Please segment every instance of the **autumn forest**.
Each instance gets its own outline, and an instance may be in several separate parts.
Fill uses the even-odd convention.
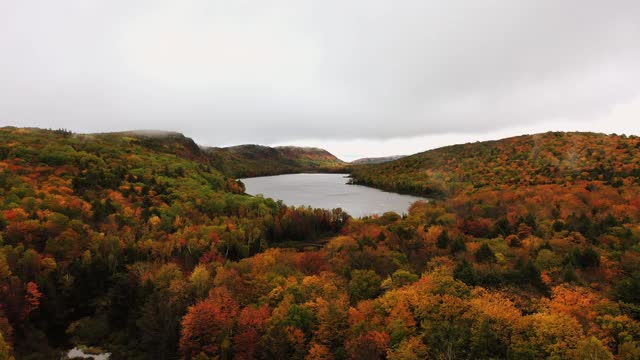
[[[634,136],[555,132],[445,147],[379,164],[348,165],[317,149],[303,154],[289,148],[202,148],[183,135],[134,133],[76,134],[69,131],[0,127],[0,359],[58,359],[75,346],[111,354],[111,359],[541,359],[640,359],[640,138]],[[356,219],[340,209],[297,208],[262,196],[248,196],[239,176],[310,171],[350,171],[351,182],[395,192],[422,195],[433,200],[414,203],[405,214],[388,213]]]

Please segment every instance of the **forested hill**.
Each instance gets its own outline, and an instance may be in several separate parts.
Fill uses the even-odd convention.
[[[271,147],[256,145],[240,145],[226,148],[209,148],[205,150],[210,157],[212,165],[225,173],[238,178],[304,172],[333,172],[348,171],[347,164],[325,150],[316,148],[287,146],[279,147]]]
[[[324,149],[305,147],[287,146],[272,147],[257,145],[241,145],[229,147],[201,147],[189,138],[180,133],[154,130],[142,130],[115,133],[97,134],[92,136],[111,137],[121,137],[134,139],[141,145],[156,151],[179,155],[188,159],[195,160],[208,164],[220,172],[230,177],[237,178],[305,172],[349,172],[348,164],[342,161]]]
[[[175,133],[120,133],[80,135],[65,131],[13,128],[0,128],[0,358],[7,353],[7,343],[14,343],[17,359],[45,359],[60,358],[54,349],[64,349],[74,339],[87,343],[99,342],[124,347],[116,358],[134,358],[126,353],[142,344],[127,345],[127,328],[135,325],[147,300],[151,307],[164,300],[169,293],[153,292],[144,282],[152,279],[166,281],[186,270],[190,271],[198,264],[221,263],[227,260],[237,260],[264,250],[277,243],[314,241],[338,233],[347,220],[347,215],[339,211],[287,207],[272,200],[244,195],[243,185],[210,166],[208,156],[190,139]],[[148,354],[161,353],[160,359],[176,353],[179,321],[186,307],[186,303],[176,308],[158,308],[143,321],[155,321],[154,316],[172,316],[168,338],[137,328],[133,337],[139,340],[140,332],[149,334]]]
[[[550,132],[541,134],[520,136],[494,141],[480,142],[449,146],[417,154],[384,164],[357,166],[353,169],[352,176],[355,183],[368,185],[392,191],[404,192],[430,196],[445,196],[472,189],[501,186],[523,186],[549,184],[573,184],[592,181],[600,182],[608,186],[618,187],[624,185],[637,184],[640,178],[640,138],[633,136],[622,136],[591,133],[574,133]]]

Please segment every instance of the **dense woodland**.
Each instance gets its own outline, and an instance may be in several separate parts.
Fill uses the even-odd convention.
[[[243,184],[216,170],[216,159],[179,135],[161,138],[126,134],[78,135],[64,131],[0,128],[0,359],[53,359],[75,345],[95,346],[112,353],[115,359],[566,359],[640,359],[640,138],[572,133],[552,133],[443,148],[388,163],[354,168],[354,181],[388,189],[437,196],[437,201],[415,203],[406,215],[392,213],[356,220],[341,211],[291,207],[268,199],[243,195]]]

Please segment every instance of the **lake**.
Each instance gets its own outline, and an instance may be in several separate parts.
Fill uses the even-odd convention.
[[[408,207],[415,201],[428,199],[419,197],[388,192],[360,185],[347,185],[348,174],[289,174],[285,175],[258,177],[241,179],[246,187],[246,193],[253,195],[261,194],[266,197],[281,200],[287,205],[304,206],[329,209],[336,208],[341,208],[355,218],[392,211],[400,214],[408,212]]]

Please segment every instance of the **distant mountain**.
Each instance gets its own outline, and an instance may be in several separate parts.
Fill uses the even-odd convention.
[[[352,161],[351,160],[351,164],[357,165],[370,164],[378,164],[392,161],[400,159],[407,156],[408,155],[392,155],[394,156],[378,157],[371,157],[363,158]]]
[[[224,173],[237,178],[304,172],[333,172],[348,171],[348,164],[344,162],[326,150],[317,148],[288,146],[272,147],[257,145],[238,145],[240,146],[206,148],[205,150],[215,168]]]

